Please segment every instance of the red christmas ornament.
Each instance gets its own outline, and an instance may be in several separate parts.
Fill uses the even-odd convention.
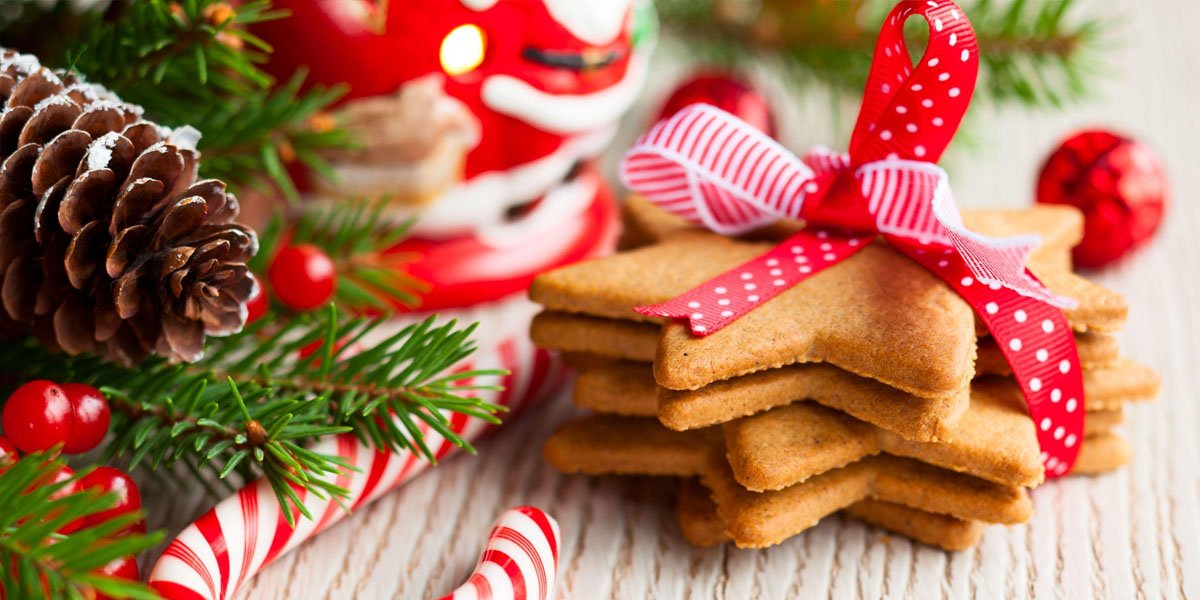
[[[98,489],[107,494],[116,494],[117,502],[112,508],[87,516],[84,521],[84,525],[90,527],[107,521],[121,515],[134,512],[141,508],[141,498],[139,489],[133,480],[125,473],[118,469],[110,467],[99,467],[80,479],[80,486],[84,489]]]
[[[23,385],[11,394],[3,408],[2,423],[5,435],[14,446],[24,453],[43,451],[67,441],[73,428],[74,410],[62,388],[53,382],[45,380],[34,380]]]
[[[332,298],[336,283],[336,268],[330,257],[319,248],[311,244],[301,244],[281,248],[268,269],[268,275],[275,297],[285,305],[294,310],[301,311],[310,310],[324,305]]]
[[[714,106],[732,114],[774,138],[776,134],[776,128],[773,112],[764,97],[745,81],[731,74],[722,72],[702,72],[696,74],[678,86],[666,102],[658,119],[666,119],[691,104],[702,103]]]
[[[1124,256],[1150,239],[1160,224],[1167,201],[1168,188],[1163,168],[1155,154],[1145,145],[1130,138],[1106,131],[1094,130],[1079,133],[1067,139],[1049,157],[1039,176],[1037,198],[1039,203],[1072,205],[1082,210],[1085,218],[1084,238],[1073,252],[1076,265],[1093,268],[1108,264]]]
[[[269,307],[269,298],[266,289],[260,283],[257,287],[256,292],[247,300],[247,315],[246,324],[248,325],[256,321],[264,315]]]
[[[95,388],[86,384],[71,383],[60,386],[73,408],[74,415],[73,426],[62,451],[68,454],[80,454],[91,450],[100,444],[108,432],[110,420],[110,410],[107,399]]]

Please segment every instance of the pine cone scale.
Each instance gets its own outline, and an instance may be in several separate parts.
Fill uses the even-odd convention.
[[[118,186],[115,174],[110,169],[101,169],[86,172],[70,184],[62,201],[57,215],[61,229],[69,235],[75,235],[88,223],[104,218],[109,208],[101,206],[93,199],[111,197]]]
[[[35,196],[41,196],[51,187],[64,178],[73,177],[92,140],[90,135],[81,131],[73,130],[60,133],[45,145],[33,168],[31,188]]]

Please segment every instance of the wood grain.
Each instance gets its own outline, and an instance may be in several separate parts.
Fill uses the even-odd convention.
[[[1194,397],[1200,386],[1200,170],[1195,167],[1200,129],[1195,103],[1200,96],[1200,53],[1192,27],[1200,21],[1200,4],[1189,0],[1093,2],[1117,23],[1118,46],[1107,53],[1116,60],[1114,70],[1099,74],[1099,101],[1062,112],[1035,115],[1023,110],[992,111],[979,103],[969,136],[979,148],[955,154],[949,166],[956,194],[964,205],[1022,205],[1030,202],[1037,166],[1061,136],[1081,126],[1111,125],[1147,141],[1162,153],[1174,185],[1175,201],[1158,241],[1130,260],[1097,276],[1099,281],[1126,295],[1132,307],[1128,330],[1122,337],[1124,354],[1152,365],[1165,376],[1160,401],[1131,409],[1125,430],[1135,451],[1132,467],[1110,475],[1057,482],[1034,491],[1035,517],[1027,526],[991,529],[977,549],[952,555],[840,518],[829,518],[813,530],[769,550],[692,549],[681,541],[673,512],[674,483],[665,480],[563,477],[541,463],[539,447],[555,426],[575,413],[564,395],[480,445],[480,456],[455,458],[348,519],[276,563],[249,584],[239,598],[427,598],[452,590],[471,570],[492,519],[509,506],[534,503],[558,518],[564,535],[559,598],[830,598],[1200,597],[1200,423]],[[801,103],[778,98],[793,148],[844,138],[856,111],[844,106],[837,124],[829,122],[830,106],[814,94]],[[207,500],[173,497],[150,509],[178,526],[195,516]],[[666,55],[648,98],[659,98],[682,66]],[[625,141],[644,123],[655,103],[649,102],[629,118]]]

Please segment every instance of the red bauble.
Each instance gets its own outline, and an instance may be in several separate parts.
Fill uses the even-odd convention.
[[[720,72],[701,72],[693,76],[678,86],[666,102],[659,119],[667,118],[689,105],[697,103],[709,104],[730,113],[774,138],[776,134],[775,122],[772,110],[763,96],[742,79],[728,73]]]
[[[74,416],[73,408],[62,388],[53,382],[45,380],[34,380],[23,385],[11,394],[3,408],[2,422],[5,435],[14,446],[24,453],[43,451],[68,440],[73,426]]]
[[[125,473],[118,469],[110,467],[98,467],[80,480],[80,484],[83,489],[99,489],[106,494],[115,494],[117,498],[117,503],[109,509],[85,517],[84,525],[90,527],[107,521],[121,515],[134,512],[141,508],[141,498],[139,490],[134,481]]]
[[[100,444],[108,432],[110,420],[110,410],[107,399],[95,388],[86,384],[71,383],[60,386],[72,405],[74,414],[73,427],[62,450],[69,454],[80,454],[91,450]]]
[[[268,275],[275,297],[289,308],[300,311],[309,310],[325,305],[332,298],[336,283],[336,268],[331,259],[319,248],[309,243],[281,248],[268,269]]]
[[[138,566],[134,556],[126,556],[111,562],[100,568],[95,570],[95,574],[107,577],[127,580],[132,581],[138,581],[140,577]],[[110,600],[109,596],[97,593],[95,596],[96,600]]]
[[[1039,176],[1037,198],[1040,203],[1072,205],[1082,210],[1085,218],[1084,238],[1074,250],[1074,259],[1077,265],[1084,267],[1099,267],[1119,259],[1151,238],[1158,228],[1167,202],[1168,188],[1163,168],[1155,154],[1145,145],[1130,138],[1106,131],[1092,130],[1076,134],[1064,141],[1048,159]]]
[[[269,298],[266,289],[259,283],[256,288],[256,292],[247,300],[247,315],[246,324],[248,325],[256,321],[264,315],[269,307]]]

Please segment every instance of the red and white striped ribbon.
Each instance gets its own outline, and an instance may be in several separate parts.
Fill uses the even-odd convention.
[[[493,526],[487,545],[474,570],[465,583],[439,600],[546,600],[550,595],[556,578],[561,538],[557,522],[539,509],[531,507],[518,507],[505,512]]]
[[[297,490],[313,519],[296,514],[295,527],[289,526],[268,481],[259,479],[217,504],[173,540],[155,565],[148,582],[164,598],[187,600],[221,600],[232,597],[239,588],[269,563],[348,515],[337,502]],[[527,334],[528,323],[536,308],[520,294],[485,312],[477,309],[457,316],[465,322],[480,321],[487,324],[476,337],[480,348],[461,369],[505,369],[512,373],[498,381],[503,390],[483,390],[484,400],[511,408],[506,420],[559,387],[566,374],[558,359],[531,344]],[[359,471],[343,471],[333,479],[351,492],[348,503],[353,511],[421,473],[431,464],[418,454],[381,452],[348,433],[323,439],[311,449],[315,452],[340,456]],[[476,440],[492,426],[457,413],[448,413],[452,430],[468,441]],[[439,460],[456,450],[456,446],[422,423],[427,443]],[[541,560],[543,575],[526,581],[552,583],[557,562]],[[495,600],[516,600],[525,596],[506,596],[495,593],[500,587],[492,585]],[[557,537],[557,525],[551,527]]]
[[[1039,241],[1035,235],[993,240],[967,230],[956,207],[945,172],[935,163],[948,145],[968,107],[978,72],[978,51],[974,30],[957,5],[947,0],[903,0],[896,5],[882,28],[848,155],[817,148],[802,161],[756,129],[716,107],[695,104],[656,124],[627,154],[622,164],[622,178],[630,188],[681,217],[723,234],[738,234],[779,218],[801,219],[809,225],[774,249],[665,302],[635,309],[651,316],[686,319],[696,336],[710,335],[784,291],[851,256],[878,235],[946,281],[972,306],[1006,353],[1038,428],[1044,463],[1050,476],[1065,474],[1075,460],[1082,431],[1082,384],[1074,339],[1060,308],[1076,306],[1073,300],[1052,294],[1025,267],[1026,258]],[[925,19],[930,26],[929,44],[918,64],[911,64],[903,33],[905,20],[914,14]]]

